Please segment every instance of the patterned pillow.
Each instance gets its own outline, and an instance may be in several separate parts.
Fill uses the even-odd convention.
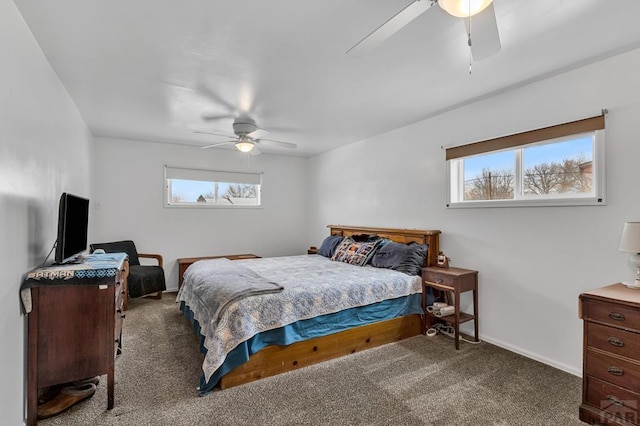
[[[355,242],[352,238],[347,237],[339,244],[330,260],[343,262],[358,266],[362,266],[366,265],[375,253],[379,245],[379,241],[369,242]]]

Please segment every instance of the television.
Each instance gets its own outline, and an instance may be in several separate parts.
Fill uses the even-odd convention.
[[[62,264],[76,261],[77,255],[86,250],[87,245],[89,205],[89,200],[84,198],[67,193],[63,193],[60,199],[59,205],[57,237],[56,243],[55,256],[54,260],[56,264]]]

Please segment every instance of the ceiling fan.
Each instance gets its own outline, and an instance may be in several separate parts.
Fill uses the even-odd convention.
[[[211,148],[229,144],[233,144],[240,151],[244,153],[260,154],[258,146],[265,146],[277,148],[296,149],[297,145],[293,143],[280,141],[269,139],[262,138],[270,133],[263,129],[258,128],[254,120],[249,117],[245,116],[234,119],[233,130],[236,137],[231,136],[226,134],[211,132],[203,130],[194,130],[195,133],[206,134],[224,137],[233,139],[201,147],[203,149]]]
[[[493,6],[493,0],[415,0],[360,41],[345,53],[350,57],[361,57],[373,50],[398,31],[422,14],[437,4],[448,13],[455,17],[464,18],[468,38],[468,42],[473,59],[477,61],[488,57],[498,52],[501,47],[495,13]],[[473,44],[471,37],[473,29]]]

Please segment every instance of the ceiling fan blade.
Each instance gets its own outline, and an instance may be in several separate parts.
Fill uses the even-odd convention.
[[[266,139],[260,139],[255,141],[256,143],[261,145],[274,147],[292,149],[296,149],[297,145],[293,143],[286,142]]]
[[[201,118],[206,121],[211,121],[218,120],[235,118],[235,116],[231,114],[220,114],[216,115],[212,114],[202,114]]]
[[[345,52],[348,56],[356,58],[361,57],[365,55],[376,48],[386,40],[406,25],[436,4],[436,1],[430,0],[417,0],[407,6],[372,32],[359,42]]]
[[[259,129],[259,128],[254,131],[250,133],[247,134],[248,137],[252,139],[259,139],[264,136],[265,136],[270,133],[269,132],[263,129]]]
[[[471,17],[471,19],[464,18],[467,34],[471,34],[471,52],[474,61],[479,61],[493,55],[501,49],[501,45],[493,2],[480,13]]]
[[[230,138],[234,138],[234,136],[232,135],[220,133],[211,132],[203,130],[193,130],[194,133],[199,134],[203,134],[221,137]]]
[[[236,106],[227,101],[222,97],[217,94],[211,90],[204,83],[200,83],[195,87],[196,92],[201,94],[207,97],[212,100],[217,104],[223,106],[231,114],[235,114],[238,112]],[[230,116],[233,117],[234,115]]]
[[[229,141],[218,143],[205,146],[202,146],[201,149],[206,149],[223,145],[237,142],[234,140],[230,141]]]

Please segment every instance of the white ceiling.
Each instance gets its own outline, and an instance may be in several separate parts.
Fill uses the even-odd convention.
[[[221,141],[218,137],[193,133],[193,129],[204,129],[231,134],[232,118],[205,122],[201,116],[250,114],[260,127],[270,131],[268,138],[298,143],[297,151],[260,149],[264,152],[310,156],[427,118],[459,105],[607,56],[640,46],[640,0],[493,0],[503,49],[491,58],[473,63],[471,76],[464,23],[434,6],[364,58],[347,58],[345,51],[408,4],[412,0],[191,0],[187,1],[169,0],[64,0],[48,1],[14,0],[22,15],[95,136],[205,145]]]

